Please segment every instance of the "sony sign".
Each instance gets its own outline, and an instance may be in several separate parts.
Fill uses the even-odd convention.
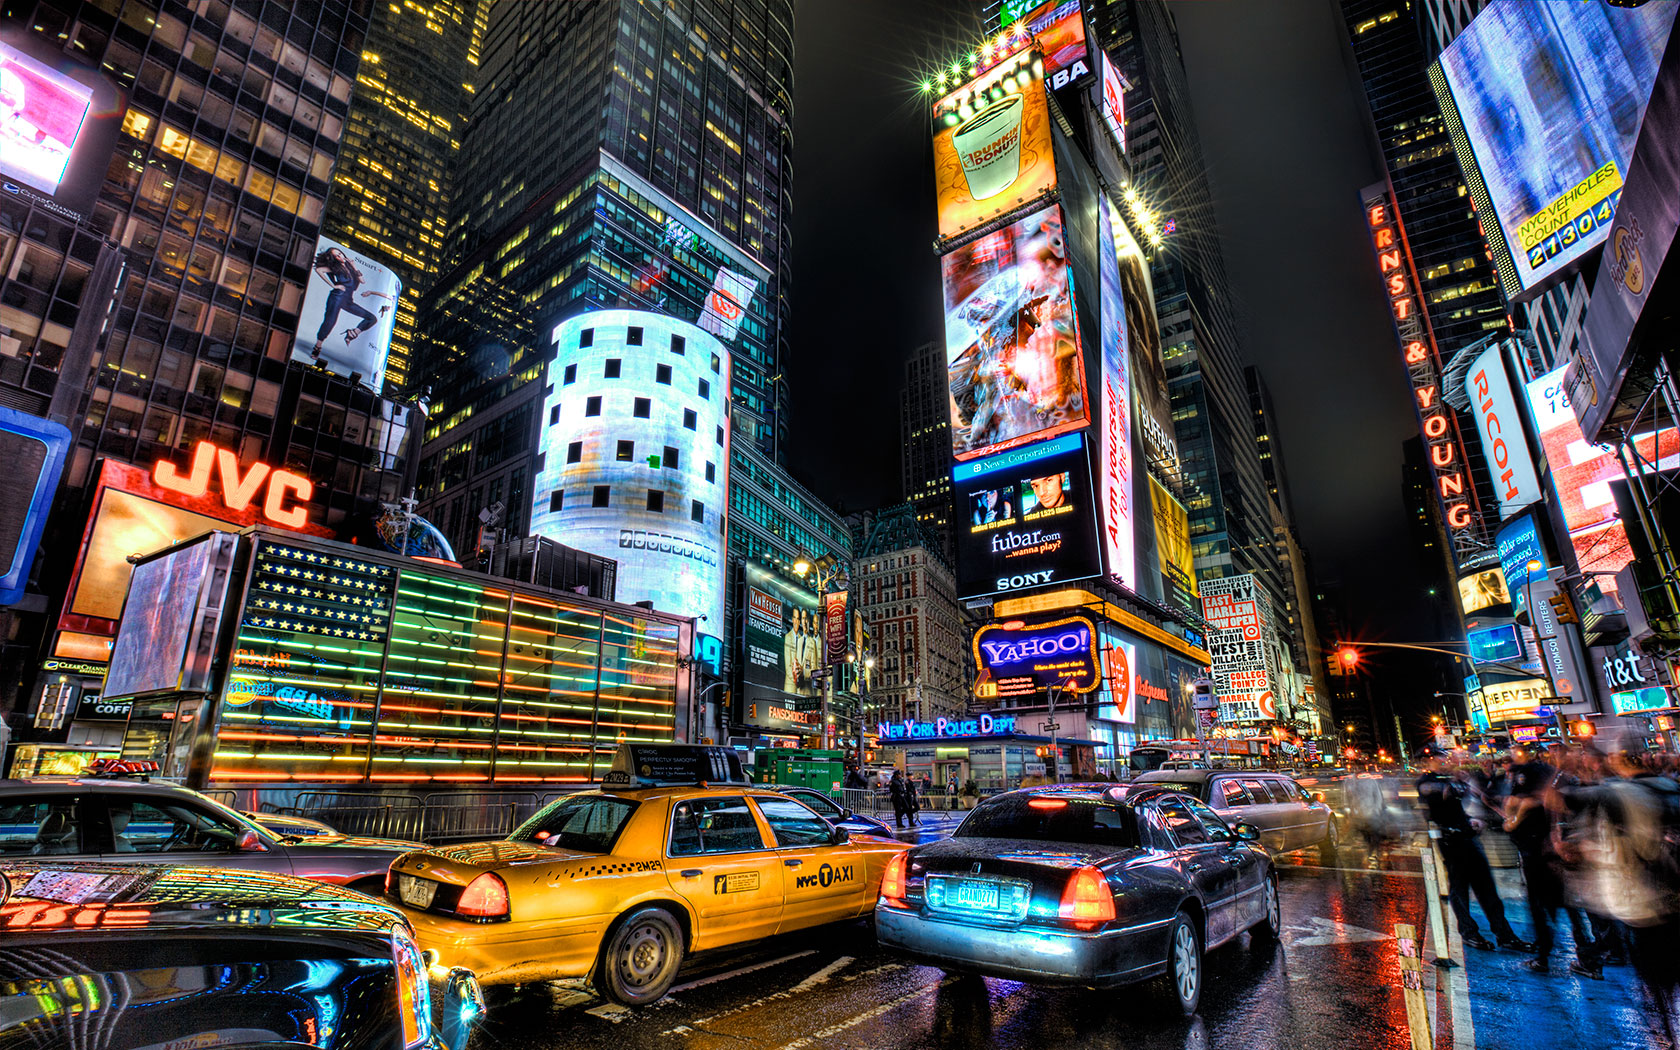
[[[1090,465],[1083,434],[1072,433],[981,459],[958,463],[953,472],[959,506],[956,541],[959,595],[966,598],[1014,592],[1096,576],[1101,572],[1096,496],[1092,490]]]

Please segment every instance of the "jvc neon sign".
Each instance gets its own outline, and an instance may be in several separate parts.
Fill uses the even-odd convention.
[[[982,714],[973,719],[952,719],[942,718],[929,722],[910,719],[893,723],[878,723],[878,734],[881,740],[959,738],[1014,733],[1016,720],[1014,716]]]
[[[307,523],[306,503],[313,495],[313,482],[307,477],[260,462],[242,471],[235,453],[206,441],[196,443],[189,473],[183,476],[172,462],[160,460],[154,465],[153,480],[160,487],[193,498],[203,498],[209,491],[213,477],[219,484],[221,502],[231,511],[244,512],[262,492],[261,514],[271,523],[293,529],[303,528]]]

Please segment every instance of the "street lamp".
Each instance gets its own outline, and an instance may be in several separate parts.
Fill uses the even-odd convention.
[[[802,579],[814,573],[816,578],[815,586],[819,599],[827,593],[829,585],[840,575],[838,559],[830,552],[814,560],[802,552],[792,565],[793,572]],[[832,691],[832,668],[825,668],[823,693],[821,699],[820,722],[820,747],[826,750],[832,746],[833,732],[833,720],[830,713]],[[821,625],[819,637],[826,640],[826,610],[822,610],[823,619],[818,620]]]

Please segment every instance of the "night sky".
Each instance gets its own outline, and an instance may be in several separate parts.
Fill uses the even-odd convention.
[[[1361,220],[1358,191],[1381,171],[1335,5],[1325,0],[1201,0],[1174,4],[1248,361],[1262,367],[1276,402],[1297,523],[1320,576],[1347,585],[1351,622],[1362,638],[1427,642],[1424,614],[1412,591],[1405,517],[1400,485],[1401,442],[1418,430]],[[978,2],[968,0],[800,0],[797,10],[793,322],[786,380],[792,384],[790,465],[817,493],[848,512],[901,499],[898,405],[906,353],[941,335],[928,121],[916,85],[922,73],[979,37]]]

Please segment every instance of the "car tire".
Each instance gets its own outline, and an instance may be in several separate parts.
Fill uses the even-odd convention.
[[[1256,943],[1273,944],[1280,939],[1282,930],[1281,919],[1281,906],[1276,873],[1267,874],[1263,887],[1263,916],[1260,922],[1250,929]]]
[[[1203,982],[1203,965],[1201,936],[1195,923],[1183,910],[1176,915],[1169,932],[1164,980],[1169,1001],[1176,1007],[1176,1012],[1186,1017],[1194,1015],[1198,1009]]]
[[[595,990],[610,1001],[629,1008],[648,1005],[662,998],[669,990],[684,958],[684,941],[681,928],[671,913],[660,907],[648,906],[628,913],[615,922],[604,941],[592,979]]]
[[[1339,848],[1339,831],[1335,817],[1333,815],[1328,818],[1325,836],[1319,843],[1321,858],[1325,860],[1332,859],[1337,855]]]

